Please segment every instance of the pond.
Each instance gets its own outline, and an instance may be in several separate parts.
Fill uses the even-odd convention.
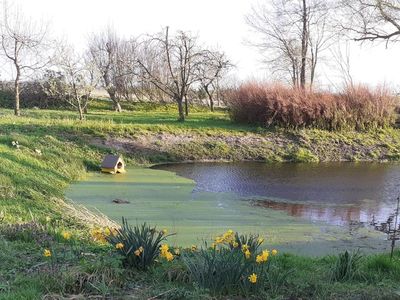
[[[153,168],[174,172],[181,176],[192,179],[197,183],[194,192],[231,192],[241,196],[257,200],[256,204],[265,207],[284,211],[293,216],[306,218],[312,220],[321,220],[338,225],[343,225],[353,222],[371,222],[373,218],[384,221],[395,208],[396,199],[399,194],[400,170],[400,164],[366,163],[329,163],[307,164],[288,163],[280,164],[269,164],[254,162],[238,162],[236,163],[196,163],[160,165]]]
[[[129,168],[126,174],[111,175],[91,172],[86,180],[73,184],[67,191],[67,197],[90,208],[99,210],[118,222],[123,215],[132,223],[148,222],[178,234],[168,241],[173,244],[188,246],[192,244],[199,244],[204,240],[209,240],[227,229],[231,229],[246,233],[257,233],[265,237],[268,245],[276,247],[281,250],[314,255],[332,253],[346,249],[360,248],[365,251],[382,251],[389,246],[384,236],[368,226],[372,219],[384,221],[393,210],[398,192],[398,183],[400,179],[400,165],[367,163],[275,164],[251,162],[237,162],[233,163],[199,163],[159,165],[152,168]],[[114,204],[113,199],[122,199],[131,202],[127,204]]]

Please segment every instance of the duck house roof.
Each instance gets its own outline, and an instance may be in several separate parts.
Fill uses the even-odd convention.
[[[102,168],[112,168],[116,167],[119,161],[122,160],[120,156],[116,155],[106,155],[103,160],[102,164],[101,165]]]

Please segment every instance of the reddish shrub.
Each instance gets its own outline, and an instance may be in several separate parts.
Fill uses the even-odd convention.
[[[263,126],[274,126],[290,128],[315,128],[332,130],[347,129],[361,130],[389,126],[394,123],[394,97],[384,88],[372,89],[361,86],[347,89],[340,93],[320,92],[313,92],[276,85],[256,83],[246,83],[229,93],[229,105],[232,120],[236,122],[255,124]]]

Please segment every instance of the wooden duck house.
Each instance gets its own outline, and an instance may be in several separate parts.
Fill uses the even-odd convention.
[[[115,174],[120,173],[124,173],[126,172],[125,168],[125,164],[123,160],[120,156],[116,155],[106,155],[103,160],[103,161],[101,165],[101,171],[107,173]]]

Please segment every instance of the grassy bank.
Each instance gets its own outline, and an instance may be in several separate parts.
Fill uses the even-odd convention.
[[[63,200],[64,191],[70,182],[85,176],[86,170],[97,170],[101,157],[112,150],[124,153],[129,163],[146,163],[192,159],[259,159],[269,161],[311,161],[347,158],[351,160],[400,160],[400,134],[398,130],[390,129],[371,132],[330,132],[314,130],[288,131],[267,131],[255,127],[239,126],[231,123],[223,111],[211,114],[202,110],[193,112],[186,123],[175,122],[175,111],[167,107],[148,110],[144,107],[136,107],[131,111],[118,115],[101,110],[101,104],[89,115],[87,121],[78,122],[74,112],[41,111],[37,110],[26,111],[21,118],[13,118],[11,111],[1,110],[0,127],[0,218],[1,222],[0,245],[0,299],[39,299],[45,295],[50,299],[79,295],[84,298],[90,296],[122,298],[129,296],[138,299],[145,299],[159,295],[157,299],[212,299],[209,291],[199,287],[188,277],[176,276],[185,270],[178,258],[173,264],[164,261],[156,264],[147,272],[128,270],[122,267],[121,259],[110,246],[100,244],[93,240],[89,228],[90,213],[66,204]],[[277,266],[291,272],[277,290],[266,287],[250,297],[256,299],[275,298],[282,299],[293,298],[340,299],[354,297],[359,299],[396,298],[397,283],[400,278],[400,254],[396,253],[395,259],[390,262],[385,254],[365,256],[361,263],[357,275],[345,281],[331,281],[332,269],[336,261],[336,257],[311,258],[282,254],[277,256]],[[42,253],[46,249],[52,249],[52,259],[45,258]],[[107,224],[106,220],[99,218],[91,221],[99,226]],[[62,235],[68,231],[73,237],[67,241]],[[349,149],[339,153],[334,150],[339,148]]]
[[[98,110],[92,110],[83,123],[76,120],[76,112],[31,110],[24,112],[24,117],[15,119],[10,111],[1,111],[2,117],[0,121],[2,135],[13,135],[16,139],[20,133],[39,138],[48,135],[72,142],[77,142],[104,152],[117,151],[124,154],[133,161],[144,164],[171,161],[200,160],[258,160],[270,162],[294,161],[299,162],[322,161],[395,161],[400,159],[400,130],[391,128],[366,131],[331,131],[312,129],[286,130],[280,129],[265,129],[248,125],[239,125],[231,122],[226,112],[222,111],[210,113],[204,109],[194,109],[185,123],[176,122],[175,106],[167,106],[149,107],[143,104],[128,108],[133,109],[120,114],[100,109],[104,103],[96,103]]]

